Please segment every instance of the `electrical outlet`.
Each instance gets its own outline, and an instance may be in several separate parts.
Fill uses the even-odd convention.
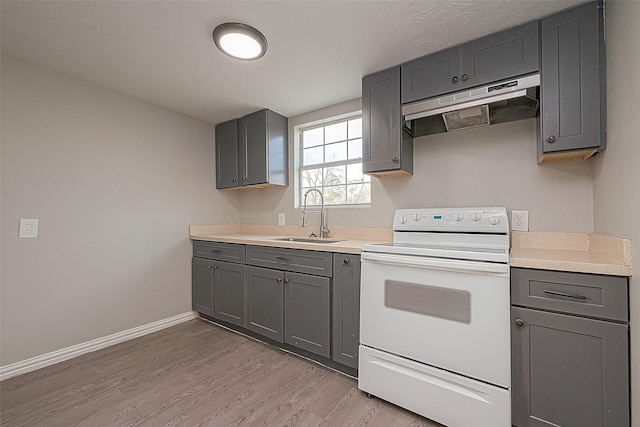
[[[37,237],[38,233],[38,219],[20,219],[19,232],[19,238],[33,238]]]
[[[511,229],[514,231],[529,231],[528,224],[528,217],[529,211],[520,211],[512,210],[512,225]]]
[[[285,213],[278,213],[278,225],[283,226],[285,225]]]

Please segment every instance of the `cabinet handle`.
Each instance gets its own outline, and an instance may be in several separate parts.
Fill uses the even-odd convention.
[[[241,177],[241,181],[242,179],[243,181],[247,179],[245,177]]]
[[[570,294],[556,291],[548,290],[544,290],[544,293],[549,295],[565,297],[575,299],[583,300],[587,300],[588,299],[586,296],[582,295],[574,294]]]
[[[398,157],[394,156],[393,158],[392,156],[392,161],[397,163],[398,161]]]
[[[220,250],[214,249],[210,251],[213,253],[219,253],[223,251]]]
[[[348,259],[344,259],[343,262],[345,265],[351,264],[349,260]]]
[[[550,143],[554,143],[556,141],[556,137],[554,135],[550,135],[547,139],[548,142]]]
[[[457,83],[459,81],[459,77],[457,76],[453,76],[452,78],[452,82],[455,83]]]
[[[282,279],[280,278],[278,278],[276,279],[277,283],[281,283],[282,281]]]
[[[520,320],[519,318],[515,320],[516,325],[521,327],[524,326],[524,322],[525,323],[521,318]]]
[[[284,257],[276,256],[275,259],[285,262],[288,262],[288,259]]]
[[[216,270],[218,269],[218,266],[214,266],[213,269]]]
[[[210,269],[214,268],[211,266],[206,267],[209,269]]]
[[[464,81],[468,80],[468,76],[469,77],[466,73],[461,76],[463,81]]]
[[[286,279],[284,280],[285,284],[287,284],[291,281],[288,279]]]
[[[236,177],[235,179],[234,177],[232,180],[233,183],[236,183],[237,181]]]

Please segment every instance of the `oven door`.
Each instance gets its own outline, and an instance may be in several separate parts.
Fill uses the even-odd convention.
[[[361,344],[406,358],[506,388],[510,388],[509,281],[509,264],[363,252],[362,265],[360,340]]]

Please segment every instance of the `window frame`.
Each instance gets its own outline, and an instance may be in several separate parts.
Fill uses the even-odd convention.
[[[335,161],[323,162],[305,166],[304,161],[303,132],[311,130],[325,127],[340,123],[347,123],[352,120],[362,118],[362,111],[358,110],[343,114],[337,115],[324,119],[298,125],[294,127],[295,143],[295,178],[294,182],[295,192],[295,208],[302,208],[304,199],[303,186],[303,173],[305,170],[331,168],[329,167],[357,164],[362,165],[363,161],[362,155],[354,159],[348,159]],[[372,183],[370,177],[368,181],[364,181],[369,187],[369,202],[361,203],[325,204],[325,207],[338,208],[366,208],[371,206]],[[333,143],[326,144],[323,136],[323,143],[317,147],[325,147]],[[348,141],[363,138],[353,138],[349,139],[347,134],[347,152],[348,154]],[[308,203],[307,206],[318,207],[321,205]],[[320,187],[312,187],[324,189],[332,186],[327,186],[323,185]],[[342,186],[347,187],[349,183],[345,182]]]

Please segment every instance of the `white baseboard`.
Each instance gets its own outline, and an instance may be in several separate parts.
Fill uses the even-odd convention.
[[[192,311],[154,322],[93,340],[42,355],[4,366],[0,366],[0,381],[48,366],[91,352],[98,350],[120,343],[151,333],[194,319],[198,317],[198,313]]]

